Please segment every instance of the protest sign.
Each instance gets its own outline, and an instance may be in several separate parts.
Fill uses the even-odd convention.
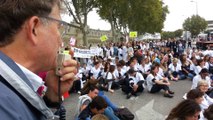
[[[105,35],[104,35],[100,37],[100,40],[103,42],[107,40],[109,38]]]
[[[131,38],[136,38],[137,36],[137,31],[130,31],[129,36]]]

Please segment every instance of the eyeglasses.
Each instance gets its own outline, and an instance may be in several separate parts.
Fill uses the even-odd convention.
[[[59,30],[62,40],[65,40],[67,36],[68,37],[70,36],[67,35],[70,30],[71,26],[72,25],[64,21],[56,19],[51,17],[45,16],[39,16],[42,18],[53,21],[58,22],[58,26]]]
[[[210,87],[207,85],[201,85],[199,86],[206,87]]]

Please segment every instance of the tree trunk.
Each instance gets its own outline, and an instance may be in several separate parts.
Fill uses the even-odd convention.
[[[83,45],[87,47],[88,46],[87,33],[88,32],[87,25],[87,13],[88,15],[86,5],[86,0],[84,0],[83,3],[84,7],[83,5],[83,9],[84,19],[82,32],[83,36]]]
[[[115,42],[115,33],[114,26],[112,22],[110,22],[111,26],[112,38],[112,42]]]
[[[86,46],[87,48],[88,44],[87,38],[87,34],[84,27],[82,31],[83,37],[83,46]]]

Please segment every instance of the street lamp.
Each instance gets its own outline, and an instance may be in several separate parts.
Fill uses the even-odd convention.
[[[189,2],[194,2],[196,5],[196,15],[198,15],[198,5],[197,1],[192,0]]]

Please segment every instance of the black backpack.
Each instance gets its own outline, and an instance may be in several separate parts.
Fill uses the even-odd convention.
[[[121,119],[119,120],[134,120],[134,116],[135,117],[133,113],[127,108],[122,108],[118,109],[115,113],[115,115],[119,118]]]

